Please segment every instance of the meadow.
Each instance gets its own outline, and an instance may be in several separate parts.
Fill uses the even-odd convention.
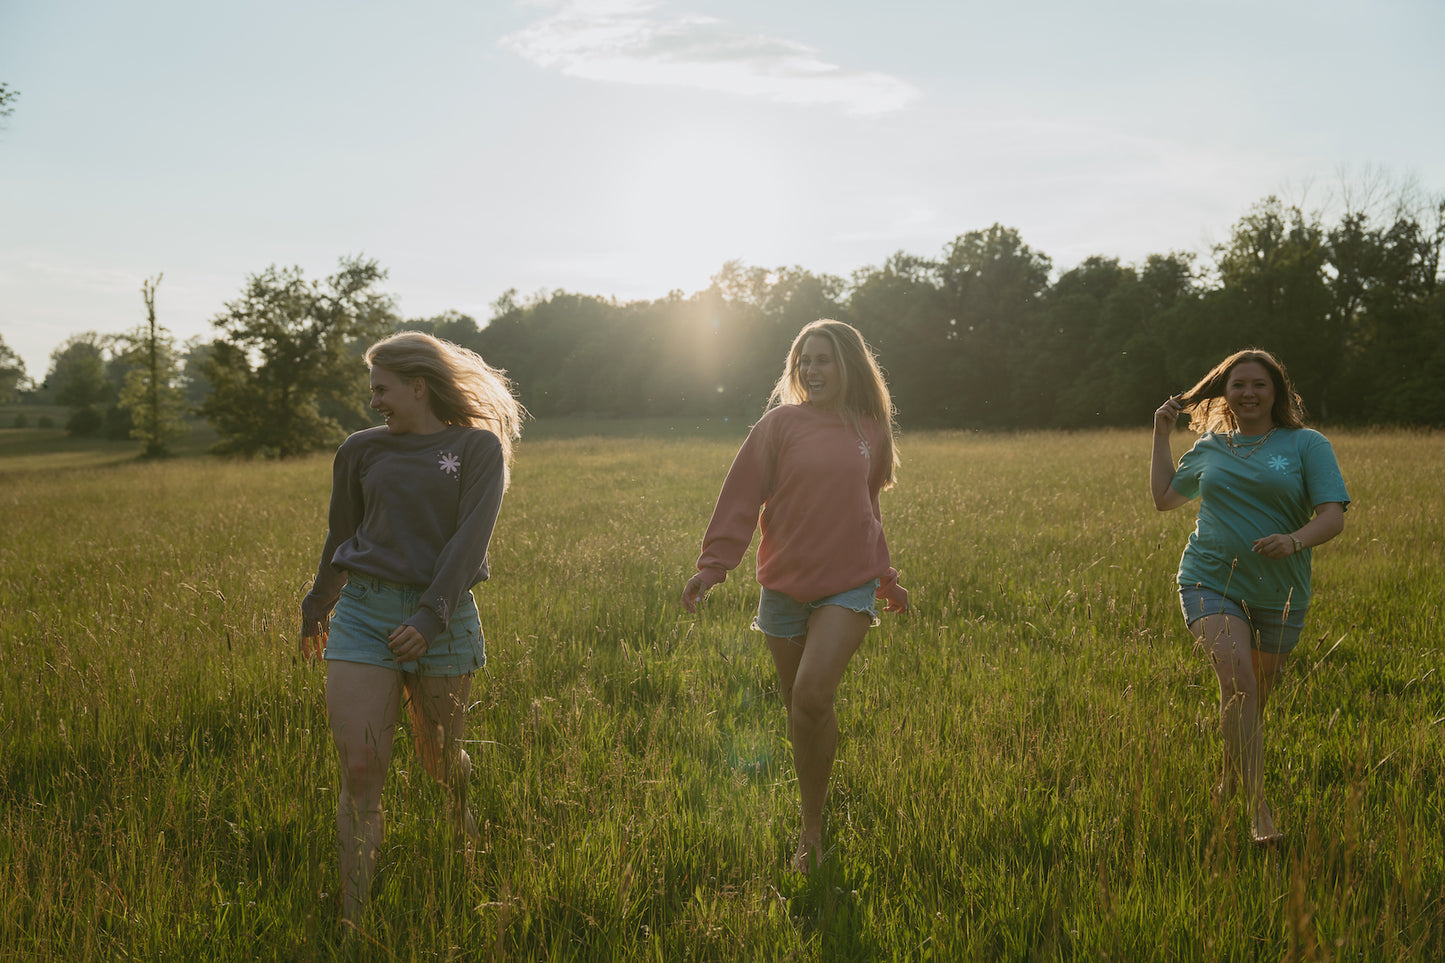
[[[195,457],[154,463],[81,458],[57,443],[0,456],[0,959],[14,960],[1055,960],[1424,960],[1445,958],[1445,708],[1440,671],[1445,452],[1440,434],[1331,431],[1354,500],[1344,534],[1315,553],[1315,601],[1302,642],[1267,716],[1267,782],[1287,840],[1270,851],[1250,846],[1242,807],[1210,801],[1219,765],[1216,685],[1179,616],[1172,579],[1193,512],[1155,513],[1147,495],[1148,431],[1014,434],[907,433],[898,487],[883,496],[886,530],[914,609],[873,629],[840,688],[841,741],[829,807],[828,862],[806,879],[784,871],[797,826],[795,785],[770,659],[748,624],[755,596],[750,560],[691,617],[677,602],[741,428],[572,436],[554,426],[523,441],[492,549],[493,578],[476,589],[489,651],[471,712],[472,791],[484,842],[470,854],[447,832],[441,796],[401,737],[387,794],[388,828],[371,912],[362,935],[342,943],[333,850],[336,768],[323,710],[324,669],[297,659],[298,610],[324,536],[329,458],[248,464]]]

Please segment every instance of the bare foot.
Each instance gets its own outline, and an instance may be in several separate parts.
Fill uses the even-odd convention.
[[[812,839],[802,836],[790,865],[792,870],[801,874],[806,875],[819,867],[823,861],[825,855],[819,839]]]
[[[1258,846],[1265,847],[1273,845],[1284,839],[1284,833],[1277,828],[1269,804],[1261,798],[1252,815],[1251,839]]]
[[[461,839],[465,852],[470,855],[478,850],[481,844],[481,837],[473,814],[470,807],[457,805],[453,802],[447,806],[447,821],[453,834]]]

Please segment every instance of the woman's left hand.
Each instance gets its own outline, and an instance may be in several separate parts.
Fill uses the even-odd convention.
[[[886,601],[884,612],[893,613],[904,613],[908,611],[908,593],[895,579],[892,583],[881,588],[881,595]]]
[[[427,653],[429,645],[423,636],[415,627],[408,625],[402,625],[393,630],[389,635],[389,646],[396,660],[406,662],[415,661]]]
[[[1253,544],[1253,550],[1257,553],[1271,559],[1278,560],[1286,558],[1296,553],[1296,544],[1292,535],[1275,533],[1255,540]]]

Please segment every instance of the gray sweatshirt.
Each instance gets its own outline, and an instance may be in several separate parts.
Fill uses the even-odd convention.
[[[406,620],[430,642],[445,628],[461,594],[489,576],[486,554],[501,504],[505,482],[504,457],[499,439],[489,430],[451,425],[437,434],[392,434],[386,426],[380,426],[353,433],[339,448],[334,461],[328,533],[314,585],[302,603],[304,618],[318,619],[331,613],[350,572],[424,589],[417,612]]]

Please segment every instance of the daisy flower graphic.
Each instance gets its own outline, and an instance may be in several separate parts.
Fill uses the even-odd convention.
[[[1289,464],[1289,460],[1285,456],[1279,455],[1273,455],[1267,462],[1268,467],[1278,472],[1284,472],[1288,470]]]
[[[452,475],[458,474],[460,466],[460,459],[454,454],[450,452],[441,452],[439,459],[439,467],[445,472]]]

